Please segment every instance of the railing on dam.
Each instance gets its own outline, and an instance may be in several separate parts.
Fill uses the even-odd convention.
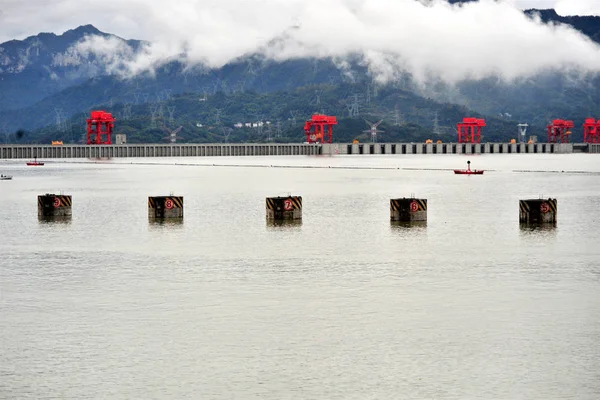
[[[272,156],[295,155],[316,155],[321,154],[321,145],[297,144],[129,144],[127,145],[63,145],[59,146],[43,145],[0,145],[0,159],[65,158],[111,158],[116,157],[121,158],[144,157],[192,157],[215,156]]]

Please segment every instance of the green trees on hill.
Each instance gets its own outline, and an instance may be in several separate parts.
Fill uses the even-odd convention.
[[[339,85],[314,85],[301,87],[295,90],[266,93],[243,91],[228,94],[220,92],[210,95],[191,93],[173,96],[169,100],[132,106],[128,113],[122,103],[105,109],[117,117],[116,132],[126,134],[129,143],[168,142],[166,128],[171,129],[183,126],[177,142],[217,143],[234,142],[303,142],[306,138],[302,127],[314,112],[337,116],[339,123],[334,129],[334,142],[349,142],[357,138],[360,142],[370,141],[369,126],[364,119],[374,122],[383,119],[379,141],[423,141],[428,140],[456,141],[456,123],[467,117],[483,117],[463,106],[440,103],[417,95],[412,92],[388,86],[375,90],[370,84],[343,84]],[[25,140],[33,142],[49,143],[53,140],[62,140],[66,142],[82,142],[85,135],[85,114],[81,113],[68,120],[68,129],[59,130],[53,125],[30,133]],[[485,141],[508,141],[516,136],[516,121],[504,118],[488,118],[488,126],[484,131]],[[437,117],[437,130],[433,127]]]

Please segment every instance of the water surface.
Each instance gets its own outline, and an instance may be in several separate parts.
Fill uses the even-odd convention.
[[[599,243],[600,165],[593,154],[533,155],[427,155],[387,156],[187,158],[47,161],[44,167],[26,167],[23,161],[0,161],[0,171],[14,176],[13,181],[0,181],[0,398],[60,398],[347,399],[393,398],[436,399],[600,399],[600,249]],[[518,223],[518,199],[543,197],[558,198],[558,225],[554,228],[521,228]],[[428,224],[409,227],[389,223],[389,199],[413,195],[428,199]],[[303,223],[271,225],[265,221],[265,197],[291,194],[303,196]],[[148,223],[147,196],[172,194],[184,196],[184,223]],[[37,195],[49,192],[73,195],[73,216],[69,221],[47,222],[37,220]],[[454,176],[450,169],[464,167],[469,159],[474,168],[487,170],[483,176]]]

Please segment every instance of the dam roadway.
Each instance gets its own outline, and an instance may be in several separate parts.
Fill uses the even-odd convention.
[[[323,144],[291,143],[287,144],[265,143],[215,144],[199,144],[183,143],[181,144],[133,144],[111,145],[41,145],[37,144],[17,145],[0,145],[0,159],[29,159],[38,158],[43,159],[66,158],[120,158],[153,157],[258,156],[325,155],[357,155],[380,154],[392,155],[415,154],[532,154],[536,153],[557,154],[580,152],[600,153],[600,144],[504,143],[485,143],[477,144],[455,143],[363,143],[359,144],[343,143]]]

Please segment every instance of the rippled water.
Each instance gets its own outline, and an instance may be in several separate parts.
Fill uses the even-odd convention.
[[[24,161],[0,162],[0,172],[14,175],[13,181],[0,181],[0,398],[64,398],[341,399],[599,399],[600,393],[600,248],[599,244],[600,164],[594,155],[532,155],[471,155],[472,167],[487,170],[484,176],[455,176],[448,169],[464,167],[466,155],[143,159],[49,162],[43,167],[25,167]],[[541,196],[558,198],[558,227],[538,229],[518,227],[518,199]],[[389,199],[413,195],[428,199],[428,223],[424,226],[392,226],[389,221]],[[265,222],[265,196],[303,195],[303,223],[273,227]],[[173,193],[184,196],[185,215],[183,224],[152,224],[147,219],[147,196]],[[36,195],[61,192],[73,195],[73,218],[67,222],[38,222]]]

